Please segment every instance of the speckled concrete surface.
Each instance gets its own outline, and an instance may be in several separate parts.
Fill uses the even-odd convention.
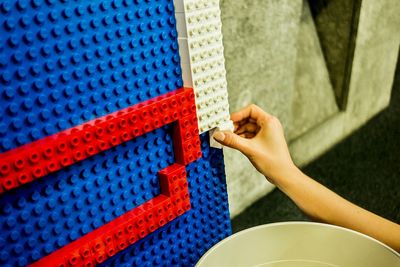
[[[304,1],[303,10],[300,23],[300,28],[298,36],[295,86],[293,98],[291,127],[289,127],[289,139],[294,139],[298,137],[311,129],[339,111],[336,103],[333,89],[331,84],[327,67],[325,63],[325,57],[321,50],[320,43],[307,1]]]
[[[400,224],[400,126],[400,62],[397,66],[397,72],[392,95],[391,103],[388,109],[374,118],[366,125],[314,162],[303,168],[304,172],[347,199],[369,210],[396,222]],[[275,190],[258,201],[238,216],[232,220],[233,230],[236,232],[243,229],[262,224],[283,221],[309,220],[282,192]]]
[[[400,39],[400,1],[396,0],[382,0],[378,1],[370,0],[366,0],[362,2],[362,8],[360,13],[359,26],[356,43],[357,44],[354,55],[351,77],[347,111],[347,115],[344,131],[345,134],[353,131],[355,127],[360,126],[366,122],[370,116],[381,110],[389,102],[393,79],[393,74],[395,69],[398,56]]]
[[[346,98],[348,86],[347,74],[347,63],[351,69],[353,49],[349,48],[354,45],[356,34],[352,32],[353,18],[355,26],[357,24],[360,7],[360,0],[336,0],[332,1],[320,0],[312,0],[312,4],[311,7],[319,38],[326,62],[326,65],[329,70],[329,74],[332,85],[340,106],[341,108],[343,102],[342,97]]]
[[[302,6],[302,0],[246,0],[242,1],[230,0],[221,0],[221,14],[223,26],[224,43],[229,95],[229,100],[231,111],[237,110],[251,103],[255,103],[279,117],[286,127],[290,126],[291,108],[296,66],[296,50],[297,36]],[[263,182],[263,177],[256,172],[249,163],[241,154],[231,150],[225,150],[225,159],[231,216],[241,211],[248,205],[274,188]]]
[[[302,6],[302,0],[221,0],[221,14],[223,26],[224,45],[231,112],[251,103],[255,103],[279,117],[285,124],[289,125],[291,105],[287,104],[291,102],[294,87],[297,37]]]

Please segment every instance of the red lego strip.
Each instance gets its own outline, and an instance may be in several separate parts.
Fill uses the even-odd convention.
[[[0,155],[0,192],[7,191],[39,178],[84,159],[165,125],[174,122],[173,131],[173,138],[176,163],[164,169],[159,172],[161,194],[121,216],[34,263],[29,266],[55,266],[59,267],[76,266],[95,266],[149,234],[190,209],[190,203],[186,172],[184,166],[201,157],[201,153],[193,89],[180,89],[173,92],[133,106],[75,127],[7,152]]]
[[[32,267],[54,266],[55,267],[80,266],[94,266],[100,263],[164,225],[190,209],[190,204],[188,187],[186,176],[185,166],[175,163],[159,172],[161,194],[156,197],[84,236],[49,255],[30,265]]]
[[[183,88],[172,92],[124,109],[85,123],[12,150],[0,154],[0,193],[13,189],[92,156],[103,151],[175,121],[173,137],[176,161],[184,166],[202,156],[201,153],[193,89]]]

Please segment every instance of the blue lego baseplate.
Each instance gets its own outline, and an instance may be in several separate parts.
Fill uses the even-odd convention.
[[[172,143],[169,132],[169,127],[164,127],[95,156],[64,170],[2,195],[0,199],[0,224],[1,228],[0,241],[0,266],[24,266],[37,260],[132,209],[159,194],[157,172],[174,162]],[[222,151],[218,149],[209,148],[208,133],[201,135],[203,157],[187,166],[189,189],[192,208],[187,212],[160,229],[108,260],[104,265],[155,266],[189,266],[194,264],[208,248],[231,233]]]
[[[182,86],[174,11],[172,0],[144,1],[133,0],[93,1],[22,0],[0,1],[0,115],[0,153],[20,146],[109,113],[173,90]],[[25,266],[77,239],[152,198],[160,193],[157,172],[174,162],[173,145],[168,125],[14,190],[0,195],[0,266]],[[207,133],[201,136],[203,157],[186,167],[192,208],[186,213],[104,262],[103,266],[191,266],[214,244],[231,233],[222,151],[209,148]]]
[[[192,208],[187,212],[157,231],[116,255],[104,263],[102,266],[193,266],[205,252],[218,242],[231,234],[231,230],[223,156],[222,150],[218,149],[210,148],[209,143],[208,133],[203,133],[201,137],[203,157],[186,167],[188,178],[190,197]]]
[[[98,1],[57,1],[53,0],[39,1],[8,1],[0,0],[0,107],[0,153],[115,111],[182,87],[182,83],[173,2],[168,0],[156,1]]]

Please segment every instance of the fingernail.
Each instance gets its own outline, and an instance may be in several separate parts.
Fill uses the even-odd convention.
[[[225,134],[222,132],[218,132],[214,133],[213,137],[216,141],[223,142],[225,138]]]

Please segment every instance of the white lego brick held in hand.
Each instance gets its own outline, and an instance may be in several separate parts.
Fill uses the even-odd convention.
[[[230,120],[228,120],[228,121],[209,131],[210,145],[211,147],[216,148],[222,149],[223,147],[221,144],[216,141],[215,140],[213,137],[214,133],[218,131],[228,131],[233,132],[234,130],[234,125],[232,121]]]

